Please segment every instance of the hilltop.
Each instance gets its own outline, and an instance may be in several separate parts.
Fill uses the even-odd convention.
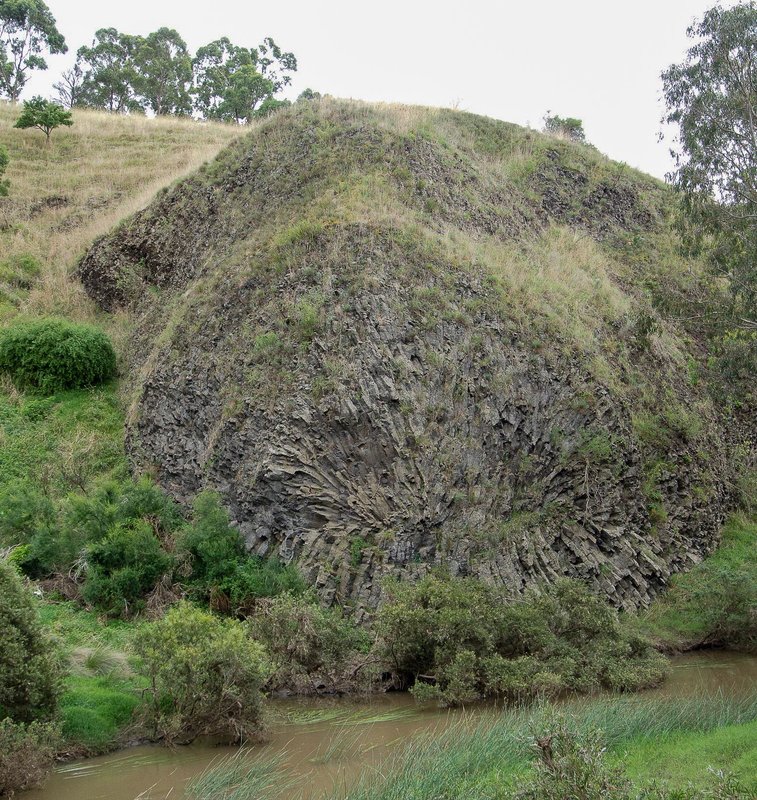
[[[366,611],[380,603],[384,577],[417,578],[434,566],[504,584],[516,595],[535,582],[565,574],[583,578],[623,609],[644,606],[674,573],[689,568],[714,548],[729,501],[728,440],[734,440],[699,373],[707,357],[696,330],[680,323],[692,306],[717,302],[718,287],[710,285],[700,264],[680,258],[671,226],[672,195],[660,182],[606,159],[593,148],[462,112],[324,100],[299,104],[260,124],[186,179],[161,190],[152,202],[95,243],[78,266],[77,275],[101,311],[129,321],[122,348],[127,450],[133,469],[148,472],[184,503],[204,487],[218,490],[253,552],[295,561],[323,599]]]

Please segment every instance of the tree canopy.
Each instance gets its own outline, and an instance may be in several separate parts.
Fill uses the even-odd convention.
[[[55,19],[47,5],[41,0],[0,0],[0,92],[14,102],[18,100],[24,87],[29,79],[29,71],[36,69],[47,69],[47,64],[40,54],[46,50],[53,54],[65,53],[67,49],[64,38],[57,28]]]
[[[13,127],[22,129],[35,128],[45,133],[47,142],[49,143],[51,133],[56,127],[73,125],[72,114],[57,103],[46,100],[40,96],[35,96],[30,100],[24,102],[23,111]]]
[[[290,72],[297,71],[297,62],[293,54],[281,50],[269,36],[257,48],[246,48],[235,45],[225,36],[202,47],[198,50],[193,63],[195,85],[193,90],[195,111],[208,118],[240,122],[249,122],[262,105],[291,82]]]
[[[675,168],[668,177],[681,192],[694,239],[701,245],[709,237],[711,261],[719,273],[728,277],[734,301],[732,312],[740,327],[757,330],[757,121],[757,8],[754,2],[747,2],[726,10],[717,5],[687,29],[687,36],[695,41],[680,64],[671,65],[662,75],[664,97],[667,109],[663,121],[678,126],[678,134],[671,151],[675,159]]]

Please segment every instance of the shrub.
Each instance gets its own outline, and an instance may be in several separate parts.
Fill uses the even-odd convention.
[[[190,570],[188,581],[196,596],[205,599],[211,596],[220,610],[250,613],[258,599],[276,596],[285,592],[300,594],[304,589],[304,583],[295,566],[282,564],[274,558],[266,559],[248,556],[240,532],[232,525],[217,493],[205,491],[195,498],[192,521],[177,535],[177,548],[180,554],[188,558]]]
[[[149,680],[147,715],[155,737],[169,742],[189,742],[202,735],[217,736],[236,741],[245,739],[260,732],[261,726],[262,686],[269,674],[269,664],[263,647],[250,638],[243,624],[235,620],[217,618],[186,603],[181,603],[172,608],[163,619],[144,627],[136,637],[135,650],[142,659],[142,671]]]
[[[163,537],[169,537],[182,520],[174,503],[149,479],[142,478],[136,481],[105,481],[86,494],[72,494],[64,503],[56,520],[37,525],[35,534],[31,538],[28,553],[23,565],[24,571],[30,576],[42,576],[66,570],[80,557],[87,545],[97,544],[111,531],[120,526],[130,526],[141,520],[147,522]]]
[[[33,722],[27,725],[15,723],[10,719],[0,719],[0,797],[11,797],[16,792],[37,786],[43,781],[53,764],[56,751],[60,743],[60,737],[57,727],[50,723]]]
[[[219,494],[209,491],[203,491],[194,500],[192,522],[177,535],[177,548],[180,552],[189,556],[191,565],[189,580],[203,593],[208,593],[215,586],[235,572],[238,564],[242,561],[245,555],[244,542],[238,530],[230,525],[228,514],[221,504]]]
[[[585,142],[586,139],[584,130],[582,120],[568,117],[564,118],[557,115],[550,115],[548,111],[543,119],[545,132],[565,137],[574,141]]]
[[[52,646],[43,634],[31,594],[23,585],[19,577],[7,563],[0,561],[0,642],[0,719],[8,717],[17,722],[31,722],[51,717],[55,710],[59,692],[59,668]]]
[[[295,596],[301,595],[305,590],[305,583],[295,564],[285,565],[274,558],[265,559],[249,556],[237,564],[232,574],[221,581],[220,587],[228,597],[233,609],[238,613],[251,613],[260,599],[271,598],[284,594]]]
[[[390,585],[386,604],[379,611],[377,623],[383,652],[405,683],[415,683],[411,691],[420,699],[437,698],[445,704],[463,703],[483,694],[519,698],[564,691],[588,692],[604,688],[627,691],[658,684],[665,676],[666,662],[643,638],[625,633],[614,610],[578,582],[563,580],[539,594],[532,593],[520,601],[510,602],[500,593],[473,578],[455,579],[429,576],[416,584]]]
[[[142,609],[144,602],[143,598],[169,569],[173,560],[163,549],[150,524],[145,521],[134,521],[129,523],[116,525],[100,542],[89,546],[87,553],[88,568],[82,594],[85,600],[111,616],[129,616]]]
[[[0,486],[0,545],[5,547],[29,543],[33,536],[41,527],[51,525],[54,520],[54,508],[51,501],[41,490],[26,479],[19,479]]]
[[[369,649],[368,634],[334,609],[323,609],[312,599],[285,594],[261,604],[250,622],[251,634],[266,647],[274,664],[270,684],[271,688],[291,688],[306,692],[322,685],[331,690],[346,688],[348,682],[356,677],[353,672],[357,655]]]
[[[98,385],[112,377],[116,370],[116,357],[109,339],[101,330],[89,325],[72,323],[60,320],[43,320],[16,323],[0,332],[0,372],[6,372],[19,389],[51,394],[61,390]]]

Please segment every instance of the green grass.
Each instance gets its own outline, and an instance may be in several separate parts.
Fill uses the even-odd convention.
[[[124,729],[132,722],[134,713],[140,702],[137,683],[132,679],[120,679],[107,676],[91,677],[69,675],[65,680],[65,688],[61,701],[62,732],[67,746],[85,750],[89,753],[106,751],[119,743]]]
[[[70,669],[64,680],[60,706],[65,749],[89,755],[107,751],[122,744],[126,733],[134,720],[134,713],[140,703],[139,690],[145,686],[145,680],[134,674],[129,665],[131,643],[141,624],[116,621],[103,622],[95,613],[83,609],[73,602],[45,602],[40,605],[40,616],[44,626],[61,644]]]
[[[709,764],[691,764],[686,771],[686,751],[704,757],[716,768],[728,766],[738,771],[742,781],[755,781],[757,766],[749,763],[749,756],[755,745],[748,742],[749,733],[757,723],[757,694],[741,698],[714,695],[684,699],[655,700],[623,697],[577,703],[559,707],[568,716],[571,726],[579,730],[600,729],[613,757],[622,760],[628,752],[630,775],[641,781],[657,777],[654,760],[644,761],[643,748],[667,748],[671,759],[671,783],[682,784],[704,772]],[[370,773],[341,795],[346,800],[451,800],[461,797],[471,800],[492,800],[506,787],[515,786],[529,770],[533,732],[541,728],[555,709],[546,705],[518,710],[508,710],[490,721],[457,724],[439,734],[413,739],[382,773]],[[745,746],[740,747],[730,732]]]
[[[654,777],[676,787],[682,787],[689,783],[698,786],[705,786],[713,781],[712,769],[722,769],[736,776],[746,789],[757,793],[757,721],[738,725],[728,725],[705,732],[677,734],[666,739],[654,738],[643,738],[629,744],[618,756],[629,777],[637,783]]]
[[[12,390],[0,391],[0,488],[14,480],[25,479],[43,488],[54,498],[85,486],[95,477],[120,476],[127,472],[123,446],[124,418],[116,393],[116,387],[113,383],[99,389],[66,391],[42,398],[17,393]]]
[[[682,650],[712,641],[753,651],[757,640],[757,626],[754,622],[752,611],[751,640],[749,628],[749,617],[742,619],[743,611],[737,616],[738,609],[733,606],[737,597],[724,586],[724,577],[737,582],[742,589],[757,582],[757,519],[735,514],[725,525],[720,546],[711,556],[688,572],[674,576],[669,590],[638,618],[637,623],[642,632],[649,636],[665,649]],[[729,624],[733,629],[727,639],[728,630],[722,633],[712,628],[717,624],[726,629]],[[720,607],[726,619],[720,624],[716,612]],[[727,637],[722,642],[717,639]]]

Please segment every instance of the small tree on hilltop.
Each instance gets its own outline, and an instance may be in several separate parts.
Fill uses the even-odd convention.
[[[543,119],[544,123],[544,132],[564,137],[574,141],[585,142],[586,140],[582,120],[575,118],[566,117],[564,118],[557,115],[550,115],[549,110]]]
[[[23,112],[16,122],[14,127],[22,129],[31,128],[36,128],[45,133],[47,143],[49,144],[51,131],[59,126],[73,126],[72,113],[56,103],[44,99],[40,96],[35,96],[32,100],[24,102]]]

